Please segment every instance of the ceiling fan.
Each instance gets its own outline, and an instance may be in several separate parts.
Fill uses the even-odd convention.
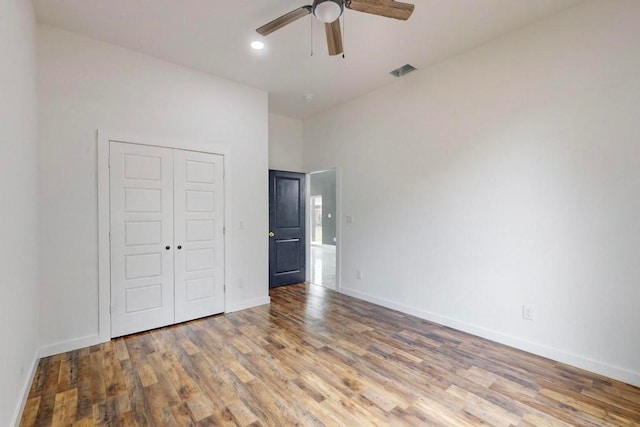
[[[343,52],[342,37],[338,18],[342,15],[344,8],[401,20],[406,20],[411,16],[415,5],[391,0],[313,0],[312,5],[303,6],[277,18],[255,30],[261,35],[265,36],[301,18],[311,14],[324,23],[327,40],[329,55],[336,55]]]

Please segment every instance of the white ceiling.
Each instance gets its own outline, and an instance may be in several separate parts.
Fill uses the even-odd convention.
[[[415,4],[415,10],[409,21],[400,21],[348,10],[344,13],[344,56],[328,57],[323,25],[316,20],[313,25],[313,56],[311,56],[311,16],[305,17],[265,37],[258,35],[254,29],[283,14],[312,1],[305,0],[33,0],[38,21],[65,29],[261,89],[268,92],[270,112],[303,119],[394,81],[390,71],[407,63],[421,69],[578,3],[583,0],[404,0]],[[254,51],[248,46],[252,40],[263,40],[267,47],[262,51]],[[314,99],[307,103],[303,97],[311,93]]]

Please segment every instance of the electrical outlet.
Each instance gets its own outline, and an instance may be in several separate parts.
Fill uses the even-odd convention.
[[[523,305],[522,308],[522,315],[523,319],[528,320],[534,320],[534,312],[532,307],[531,306]]]
[[[356,273],[356,279],[361,280],[362,278],[362,274],[361,270],[357,270]]]

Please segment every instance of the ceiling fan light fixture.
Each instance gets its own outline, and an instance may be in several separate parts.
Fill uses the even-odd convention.
[[[325,23],[331,23],[340,17],[343,11],[343,4],[342,0],[316,0],[313,5],[313,13],[316,18]]]

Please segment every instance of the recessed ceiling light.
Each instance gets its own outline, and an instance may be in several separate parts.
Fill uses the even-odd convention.
[[[251,47],[256,50],[260,50],[264,48],[264,43],[260,41],[252,41],[251,43]]]

